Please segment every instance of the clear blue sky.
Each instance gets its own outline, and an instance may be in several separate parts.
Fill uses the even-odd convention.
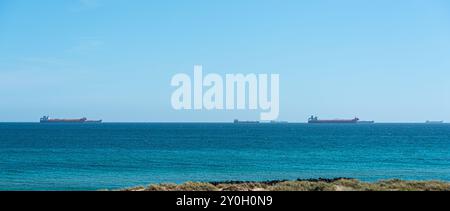
[[[408,121],[443,120],[450,121],[450,2],[446,0],[303,0],[229,0],[225,1],[199,0],[42,0],[0,0],[0,121],[37,121],[44,113],[56,117],[78,117],[101,118],[107,121],[229,121],[235,118],[258,119],[260,112],[183,112],[171,110],[170,99],[173,89],[170,85],[171,76],[181,72],[192,74],[194,64],[203,64],[205,73],[279,73],[281,78],[280,120],[305,121],[308,116],[314,114],[324,118],[344,118],[357,116],[367,120],[403,122]]]

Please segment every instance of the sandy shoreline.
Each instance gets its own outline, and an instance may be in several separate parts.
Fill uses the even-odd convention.
[[[189,182],[182,184],[153,184],[146,187],[137,187],[125,189],[121,191],[450,191],[450,182],[436,181],[407,181],[395,179],[376,182],[371,183],[363,182],[354,179],[342,178],[335,179],[315,179],[290,181],[286,180],[280,181],[254,182],[241,182],[237,181],[221,182]]]

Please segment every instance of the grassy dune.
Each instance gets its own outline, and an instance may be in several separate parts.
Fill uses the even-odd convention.
[[[126,189],[124,191],[450,191],[450,183],[437,181],[414,181],[390,180],[381,181],[373,183],[367,183],[352,179],[341,178],[337,179],[298,180],[294,181],[279,181],[257,182],[215,182],[209,183],[189,182],[181,185],[173,184],[154,184],[147,187],[138,187]]]

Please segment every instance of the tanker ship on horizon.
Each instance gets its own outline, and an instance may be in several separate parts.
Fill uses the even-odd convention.
[[[49,116],[44,116],[40,119],[40,123],[79,123],[77,124],[86,123],[102,123],[102,120],[88,120],[88,119],[84,117],[85,118],[75,119],[50,119]]]
[[[364,124],[372,124],[375,122],[373,121],[360,121],[360,119],[356,117],[353,119],[341,119],[325,120],[321,120],[316,116],[312,116],[308,119],[308,123],[311,124],[359,124],[357,123]]]

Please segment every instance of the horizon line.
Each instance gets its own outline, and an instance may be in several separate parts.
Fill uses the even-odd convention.
[[[110,123],[123,124],[129,123],[142,124],[171,124],[183,123],[190,124],[202,123],[205,124],[238,124],[232,121],[104,121],[101,123],[90,123],[93,124],[106,124]],[[268,121],[248,120],[257,122],[256,124],[311,124],[304,121],[273,121],[275,122]],[[378,122],[376,120],[373,124],[426,124],[427,121],[390,121],[382,121]],[[41,123],[37,121],[0,121],[0,124],[11,123],[35,123],[44,124],[46,123]],[[450,124],[450,122],[443,121],[439,124]],[[62,124],[78,124],[76,123],[59,123]],[[245,124],[246,119],[242,121],[245,123],[237,123],[240,124]],[[90,124],[88,123],[79,123],[82,124]],[[60,124],[58,123],[52,123],[55,124]],[[363,122],[359,125],[364,124]],[[246,124],[251,124],[250,122]],[[335,124],[340,124],[339,122]],[[432,124],[431,122],[427,124]],[[322,123],[318,125],[323,125]],[[329,123],[332,124],[334,123]],[[359,123],[354,123],[357,124]]]

